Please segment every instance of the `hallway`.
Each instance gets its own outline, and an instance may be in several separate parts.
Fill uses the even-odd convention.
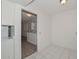
[[[22,38],[22,52],[23,58],[24,58],[34,53],[35,51],[36,53],[36,46],[26,41],[27,38]]]

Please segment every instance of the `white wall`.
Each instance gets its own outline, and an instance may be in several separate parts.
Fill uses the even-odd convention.
[[[21,59],[22,55],[21,54],[22,49],[21,51],[21,6],[17,4],[15,4],[15,24],[14,22],[15,26],[15,43],[14,41],[15,47],[15,51],[14,49],[15,53],[15,59]]]
[[[51,19],[48,15],[42,14],[38,16],[41,16],[39,17],[38,18],[38,49],[40,50],[44,49],[50,45],[51,45]]]
[[[77,49],[77,45],[75,44],[77,44],[76,33],[77,31],[76,30],[77,24],[76,26],[77,22],[77,21],[76,17],[77,19],[76,9],[72,9],[74,10],[70,10],[62,12],[61,12],[58,14],[53,15],[52,18],[52,40],[53,44],[58,45],[65,48],[69,48],[75,50]]]

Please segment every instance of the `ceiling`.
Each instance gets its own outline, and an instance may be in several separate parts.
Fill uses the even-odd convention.
[[[36,22],[36,16],[35,15],[31,15],[30,17],[26,15],[29,13],[23,12],[22,13],[22,21],[26,23],[26,22],[31,21]]]
[[[7,0],[9,1],[17,3],[21,5],[25,6],[32,1],[34,0]]]
[[[49,14],[53,14],[56,13],[67,10],[76,8],[77,6],[77,1],[75,0],[67,0],[67,3],[65,5],[61,5],[60,2],[60,0],[35,0],[32,4],[33,6],[37,6],[35,7],[40,9],[40,10]],[[25,6],[28,4],[26,3],[32,0],[16,0],[18,1],[14,0],[10,0],[10,1],[14,1],[24,6]],[[30,5],[31,5],[31,4],[30,3]]]

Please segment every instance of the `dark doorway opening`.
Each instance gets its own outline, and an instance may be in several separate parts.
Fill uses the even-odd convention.
[[[28,56],[29,56],[37,51],[37,15],[33,13],[23,10],[21,11],[22,13],[21,17],[22,15],[21,26],[21,42],[22,46],[21,44],[22,48],[21,46],[22,50],[22,59],[23,59]]]

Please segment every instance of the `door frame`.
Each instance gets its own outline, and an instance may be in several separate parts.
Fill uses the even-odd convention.
[[[22,35],[22,12],[30,13],[31,14],[36,16],[36,23],[37,21],[37,14],[34,13],[26,10],[22,8],[21,11],[21,37]],[[22,54],[22,36],[21,39],[21,59],[23,59]],[[38,50],[38,43],[37,45],[38,40],[39,39],[35,40],[37,41],[36,44],[36,53]],[[36,29],[36,33],[37,35],[37,31]],[[35,37],[37,38],[37,36]],[[37,28],[37,25],[36,26]]]

